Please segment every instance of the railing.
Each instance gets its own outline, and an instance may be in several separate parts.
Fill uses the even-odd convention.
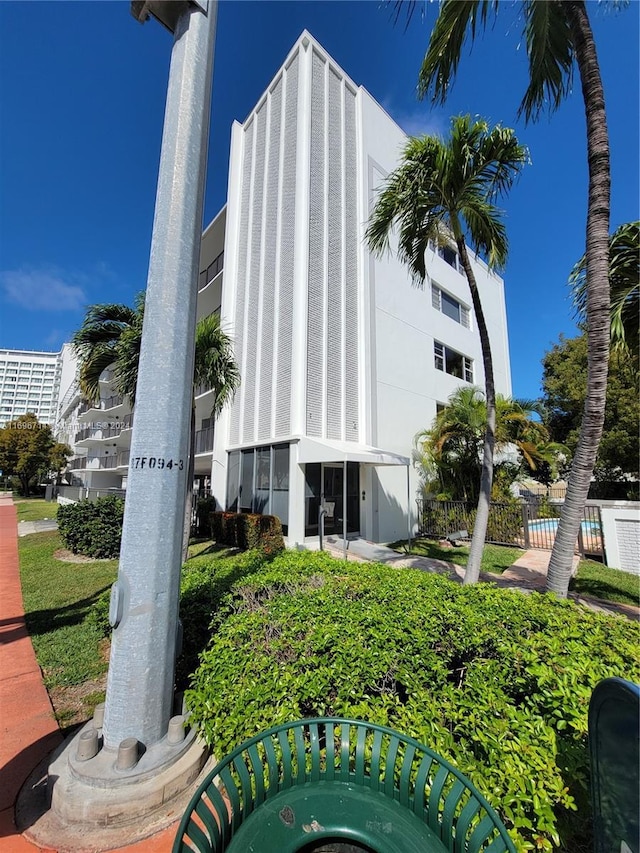
[[[129,462],[130,451],[122,451],[117,454],[117,467],[128,466]]]
[[[114,395],[101,402],[100,408],[105,410],[110,409],[122,404],[124,399],[122,395]]]
[[[77,457],[69,460],[67,467],[71,470],[82,470],[86,469],[87,457]]]
[[[74,398],[80,393],[80,390],[78,382],[75,379],[65,393],[59,406],[59,412],[60,414],[65,411]]]
[[[92,457],[88,458],[86,466],[88,470],[103,469],[112,469],[117,467],[117,456],[113,454],[100,457]]]
[[[195,440],[194,453],[199,454],[213,451],[214,427],[209,427],[195,432]]]
[[[78,412],[78,416],[82,415],[90,409],[97,408],[96,405],[87,401],[83,401],[80,406]]]
[[[539,515],[537,507],[533,507],[527,502],[516,504],[502,504],[492,502],[490,508],[486,542],[530,548],[552,550],[559,522],[560,506],[547,506],[543,515]],[[471,538],[477,509],[474,504],[457,501],[418,500],[419,535],[445,538],[459,530],[466,530]],[[586,505],[576,544],[576,553],[602,556],[604,552],[599,506]]]
[[[206,384],[202,384],[194,387],[194,396],[198,397],[199,396],[209,392],[213,389]]]
[[[56,492],[57,496],[76,502],[83,500],[96,501],[99,497],[112,496],[119,497],[124,499],[126,495],[126,491],[121,489],[113,488],[88,488],[84,486],[69,486],[63,485],[56,488]]]
[[[85,428],[76,433],[74,438],[74,442],[76,443],[92,436],[92,434],[96,432],[96,430],[92,428]]]
[[[122,430],[131,429],[133,425],[134,414],[132,413],[123,417],[121,422],[122,426]]]

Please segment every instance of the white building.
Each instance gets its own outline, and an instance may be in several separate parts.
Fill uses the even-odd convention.
[[[342,534],[345,491],[347,533],[382,542],[407,537],[407,505],[414,516],[418,477],[409,465],[415,434],[429,426],[438,408],[461,383],[484,384],[480,340],[475,328],[469,290],[454,249],[428,250],[426,284],[418,288],[393,255],[379,261],[370,255],[362,238],[378,187],[397,164],[407,136],[365,89],[354,84],[308,33],[304,32],[250,115],[232,128],[227,204],[205,230],[202,240],[197,318],[220,310],[223,328],[231,335],[243,382],[232,407],[224,411],[212,429],[210,391],[196,390],[196,474],[210,483],[220,508],[278,514],[290,544],[315,546],[320,505],[325,502],[325,532]],[[503,281],[472,256],[491,339],[497,392],[510,396],[511,385]],[[84,438],[96,454],[96,471],[119,486],[126,471],[126,432]],[[94,422],[98,414],[125,418],[130,410],[115,411],[111,401],[108,409],[85,414]]]
[[[378,262],[368,252],[362,239],[377,189],[397,163],[407,137],[366,90],[352,82],[309,34],[304,32],[245,123],[233,125],[227,207],[204,233],[203,261],[224,249],[224,272],[211,282],[211,301],[200,291],[202,313],[214,309],[220,292],[223,327],[232,335],[243,382],[234,405],[216,422],[212,474],[213,492],[221,506],[279,514],[291,544],[312,542],[318,531],[318,512],[321,496],[334,514],[326,517],[326,532],[342,532],[345,466],[348,531],[374,541],[389,541],[407,536],[407,502],[414,507],[418,476],[407,468],[415,435],[430,424],[437,409],[462,382],[484,383],[480,342],[474,326],[468,286],[453,250],[427,253],[428,279],[422,289],[413,285],[405,268],[392,256]],[[478,259],[473,260],[491,337],[497,392],[510,396],[511,386],[503,282]]]
[[[59,353],[47,352],[0,349],[0,428],[10,421],[29,412],[35,414],[40,422],[54,427],[57,413],[59,392],[63,379],[69,372],[74,373],[75,367],[71,359],[70,348],[66,344]]]

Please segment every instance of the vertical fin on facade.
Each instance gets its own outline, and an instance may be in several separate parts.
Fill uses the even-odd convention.
[[[240,230],[238,245],[238,269],[235,314],[236,319],[234,347],[236,359],[241,368],[241,373],[243,382],[234,404],[231,416],[231,443],[235,445],[240,442],[240,415],[245,397],[244,380],[246,367],[245,348],[245,326],[244,322],[247,286],[247,267],[249,204],[251,183],[251,171],[253,152],[253,137],[255,122],[251,121],[244,129],[241,193]]]
[[[270,93],[270,103],[268,137],[268,153],[265,190],[265,209],[263,262],[262,267],[263,276],[261,321],[262,329],[261,364],[257,432],[257,438],[261,440],[271,437],[271,414],[275,315],[276,267],[278,220],[278,190],[282,95],[282,78],[280,78]]]
[[[324,303],[326,250],[325,243],[325,206],[326,202],[325,181],[325,63],[314,50],[312,58],[311,123],[309,229],[308,325],[307,332],[306,431],[309,436],[323,436],[323,398],[326,384],[324,359],[325,313]]]
[[[297,112],[299,65],[299,58],[297,53],[285,72],[286,78],[285,83],[286,91],[284,115],[285,124],[283,162],[280,254],[279,302],[278,307],[278,337],[276,349],[276,367],[275,436],[285,436],[290,432],[291,414],[291,362],[293,346],[293,323],[294,245],[296,216],[295,201],[297,142]]]

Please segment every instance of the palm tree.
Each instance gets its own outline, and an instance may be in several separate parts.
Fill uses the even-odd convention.
[[[99,379],[105,369],[112,366],[114,373],[114,386],[134,406],[144,311],[144,293],[136,297],[134,309],[122,304],[100,304],[89,307],[82,325],[72,337],[72,343],[79,361],[79,379],[81,390],[90,402],[97,402],[100,396]],[[199,321],[196,327],[194,386],[204,385],[214,391],[211,416],[215,418],[232,399],[240,383],[239,370],[233,358],[232,341],[221,328],[218,314],[212,314]],[[182,554],[185,560],[191,519],[192,487],[194,472],[195,420],[195,402],[194,398],[191,420],[191,449],[188,474],[188,484],[185,511],[185,541]]]
[[[389,236],[394,225],[399,227],[398,257],[421,282],[426,276],[425,253],[430,240],[441,244],[452,238],[456,245],[468,283],[481,342],[487,405],[487,416],[477,514],[464,583],[475,583],[478,579],[487,526],[493,474],[493,458],[495,438],[495,390],[490,342],[479,292],[466,245],[467,236],[477,252],[485,254],[490,267],[501,267],[506,261],[508,247],[505,229],[494,201],[507,192],[528,158],[527,149],[519,144],[512,130],[498,126],[491,129],[483,120],[472,121],[468,115],[452,118],[451,133],[448,142],[432,135],[409,139],[398,168],[389,175],[369,220],[366,237],[370,250],[379,256],[389,249]]]
[[[640,336],[640,221],[622,224],[610,237],[609,246],[609,277],[611,300],[610,310],[611,324],[611,348],[630,355],[637,359],[639,354]],[[586,272],[586,258],[583,256],[573,269],[569,278],[580,323],[584,327],[586,323],[587,297]]]
[[[227,404],[231,403],[240,383],[240,372],[234,360],[231,341],[221,328],[219,314],[213,313],[201,319],[196,327],[194,370],[194,388],[202,386],[213,391],[213,399],[211,417],[216,418]],[[183,539],[183,563],[187,558],[191,525],[195,460],[196,410],[194,392],[191,415],[190,452],[188,474]]]
[[[526,120],[539,117],[545,106],[554,111],[571,90],[574,59],[578,67],[586,115],[589,180],[586,237],[586,274],[587,305],[586,310],[589,362],[586,400],[579,443],[574,457],[567,492],[549,565],[547,589],[566,598],[571,574],[573,553],[603,430],[609,353],[609,326],[608,241],[610,210],[610,156],[603,88],[594,40],[584,0],[522,0],[524,36],[529,60],[529,83],[519,110]],[[430,93],[435,102],[444,102],[457,69],[467,34],[473,39],[478,28],[486,26],[491,9],[495,12],[503,5],[496,0],[442,0],[419,75],[418,90],[421,98]]]
[[[114,383],[116,390],[134,404],[144,315],[144,292],[136,295],[134,308],[121,304],[98,304],[89,306],[81,327],[74,334],[71,341],[79,362],[79,383],[83,394],[88,401],[94,403],[100,400],[100,376],[111,365],[114,369]]]
[[[435,475],[440,491],[451,500],[476,501],[488,407],[481,388],[471,386],[457,389],[449,398],[446,406],[438,412],[430,429],[424,431],[416,437],[420,452],[419,461],[427,475]],[[495,466],[507,474],[500,485],[503,489],[523,473],[537,474],[543,466],[555,467],[558,453],[566,451],[561,445],[550,443],[547,429],[541,421],[533,418],[541,413],[541,405],[536,401],[513,399],[496,394],[495,454],[497,458],[514,446],[518,452],[519,464],[496,461]]]

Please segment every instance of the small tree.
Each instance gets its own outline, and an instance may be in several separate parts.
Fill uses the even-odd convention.
[[[417,457],[428,488],[451,500],[477,501],[487,418],[487,406],[483,392],[477,387],[462,387],[450,396],[447,404],[436,416],[431,427],[417,437],[419,451]],[[534,401],[511,399],[498,394],[496,400],[495,478],[492,491],[492,499],[499,500],[508,497],[511,484],[523,475],[537,477],[540,471],[556,470],[558,453],[565,451],[562,446],[550,443],[548,431],[541,421],[534,417],[539,411],[539,405]]]
[[[499,126],[491,128],[484,120],[473,120],[468,116],[452,117],[450,136],[446,141],[432,135],[409,139],[399,165],[387,178],[369,220],[366,237],[370,251],[379,256],[390,248],[390,234],[395,227],[398,233],[397,257],[406,264],[415,280],[423,281],[426,276],[425,254],[430,241],[441,244],[452,240],[457,248],[469,289],[481,345],[487,410],[477,514],[464,583],[474,583],[478,580],[488,521],[493,472],[496,415],[493,363],[488,329],[477,283],[467,248],[467,240],[486,257],[490,269],[505,266],[508,250],[506,230],[496,202],[506,194],[528,159],[527,149],[518,142],[513,130]]]
[[[35,414],[29,413],[8,423],[0,431],[0,468],[5,476],[15,477],[19,480],[21,493],[28,498],[34,479],[52,470],[59,471],[66,463],[67,458],[71,455],[71,450],[65,445],[55,442],[50,426],[39,422]]]

